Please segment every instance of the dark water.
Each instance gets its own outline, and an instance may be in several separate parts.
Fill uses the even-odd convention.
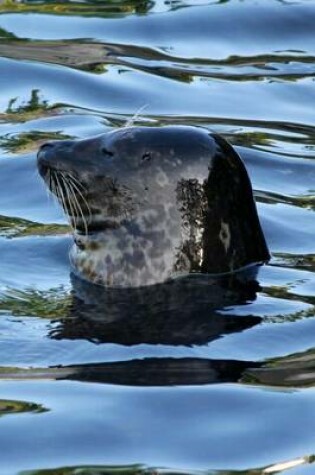
[[[0,2],[0,269],[0,474],[201,474],[220,475],[286,473],[294,475],[314,474],[315,432],[315,257],[314,249],[315,159],[315,2],[309,0],[83,1],[38,1]],[[124,123],[143,107],[135,124],[199,124],[223,135],[234,144],[247,165],[254,187],[260,216],[273,259],[259,273],[260,290],[238,300],[232,299],[208,314],[192,312],[192,318],[176,316],[170,321],[162,315],[135,316],[128,324],[113,321],[106,326],[94,311],[74,312],[67,252],[72,242],[62,212],[48,197],[36,171],[36,149],[45,139],[91,136]]]

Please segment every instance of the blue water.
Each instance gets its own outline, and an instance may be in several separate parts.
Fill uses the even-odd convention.
[[[315,432],[315,259],[314,228],[315,190],[315,35],[315,2],[308,0],[244,0],[68,1],[60,2],[23,0],[0,3],[0,417],[0,474],[21,474],[177,474],[222,475],[284,473],[290,475],[314,474]],[[72,238],[61,210],[48,195],[35,167],[38,146],[48,139],[89,137],[124,124],[141,109],[135,124],[150,125],[179,124],[200,125],[225,136],[236,148],[247,166],[253,185],[260,218],[272,256],[271,262],[260,270],[258,278],[260,289],[252,299],[228,303],[210,314],[205,329],[192,319],[174,333],[160,330],[158,318],[149,320],[148,328],[135,318],[126,331],[117,324],[109,327],[92,312],[75,313],[68,256]]]

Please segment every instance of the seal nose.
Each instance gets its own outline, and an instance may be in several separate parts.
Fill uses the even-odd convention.
[[[37,156],[39,158],[46,154],[44,153],[46,152],[50,149],[51,150],[54,146],[55,145],[51,142],[47,142],[43,144],[39,148]]]
[[[71,150],[72,145],[72,141],[65,141],[52,141],[46,142],[40,146],[37,155],[37,161],[40,173],[47,171],[47,169],[56,167],[58,161],[66,157]]]
[[[46,142],[40,146],[39,151],[40,152],[44,150],[51,149],[53,146],[54,148],[55,143],[53,142]]]
[[[53,151],[56,147],[56,142],[45,142],[45,143],[41,145],[38,151],[37,157],[40,158],[41,158],[44,156],[48,154],[46,153]]]
[[[43,144],[42,144],[39,149],[37,155],[37,163],[39,171],[39,172],[42,176],[46,175],[48,170],[52,167],[52,160],[55,154],[56,144],[55,142],[47,142]]]

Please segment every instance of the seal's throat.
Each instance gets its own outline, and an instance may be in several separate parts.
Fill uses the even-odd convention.
[[[93,283],[108,286],[139,287],[163,282],[174,276],[174,263],[175,249],[178,245],[178,241],[175,242],[168,238],[163,230],[150,230],[150,232],[133,232],[129,223],[123,223],[118,227],[84,235],[75,233],[75,243],[70,252],[70,259],[73,269],[76,274]]]

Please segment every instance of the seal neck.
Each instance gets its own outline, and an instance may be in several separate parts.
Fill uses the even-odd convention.
[[[133,234],[126,226],[122,226],[118,229],[112,229],[105,232],[92,234],[87,236],[75,235],[75,242],[70,252],[70,259],[74,272],[87,281],[104,286],[123,287],[138,287],[160,283],[172,277],[174,269],[174,244],[169,240],[163,239],[159,231],[151,231],[150,236]]]

